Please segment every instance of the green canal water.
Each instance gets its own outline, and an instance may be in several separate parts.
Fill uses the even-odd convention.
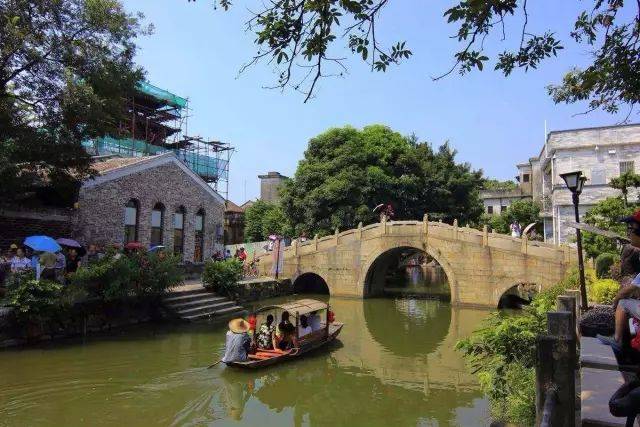
[[[487,402],[454,346],[457,340],[466,336],[489,314],[485,311],[452,308],[447,302],[407,299],[372,299],[364,300],[331,298],[337,321],[345,322],[345,326],[337,342],[302,359],[259,371],[238,371],[221,365],[206,369],[223,352],[225,325],[208,324],[144,326],[84,340],[70,340],[24,349],[0,351],[0,426],[204,426],[208,425],[285,426],[489,426]]]

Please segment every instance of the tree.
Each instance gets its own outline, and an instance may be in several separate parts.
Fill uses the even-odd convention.
[[[436,151],[427,143],[413,143],[407,138],[382,125],[372,125],[359,130],[349,126],[331,129],[310,140],[303,160],[299,163],[294,178],[284,184],[281,194],[282,206],[285,214],[295,228],[296,233],[327,235],[333,233],[336,227],[343,230],[356,227],[359,222],[370,223],[378,221],[378,215],[372,211],[379,203],[392,203],[396,219],[421,219],[426,212],[432,217],[450,221],[457,217],[462,223],[478,219],[483,209],[478,194],[482,179],[482,173],[471,169],[469,164],[455,163],[456,152],[445,143]]]
[[[620,222],[620,218],[632,215],[635,208],[634,206],[628,206],[622,197],[609,197],[599,202],[584,215],[584,222],[600,229],[612,231],[624,236],[626,233],[626,225]],[[592,258],[595,258],[602,253],[618,253],[617,242],[610,238],[591,233],[583,232],[583,246],[587,255]]]
[[[347,70],[343,58],[334,54],[338,42],[343,39],[351,52],[370,65],[372,70],[384,72],[391,66],[411,57],[412,53],[405,41],[392,42],[388,48],[380,41],[382,11],[391,0],[274,0],[265,3],[254,12],[248,23],[248,29],[256,34],[255,42],[259,50],[247,66],[263,60],[278,66],[278,83],[273,87],[282,88],[289,86],[306,94],[305,102],[311,97],[319,78],[345,74]],[[600,108],[610,112],[617,112],[621,105],[628,104],[633,109],[640,101],[640,2],[630,4],[620,0],[591,0],[585,10],[577,16],[574,24],[567,32],[572,39],[590,49],[592,63],[583,69],[574,68],[565,75],[561,84],[547,88],[555,103],[571,103],[589,100],[589,111]],[[454,54],[454,63],[450,69],[434,79],[439,79],[455,71],[464,74],[476,69],[482,71],[491,60],[485,42],[488,36],[496,36],[511,46],[497,55],[492,67],[507,76],[518,68],[526,71],[537,68],[544,60],[558,55],[563,48],[556,29],[534,32],[535,23],[530,19],[527,0],[484,1],[478,0],[461,0],[443,14],[447,22],[457,26],[455,37],[461,44],[460,50]],[[231,5],[231,0],[215,0],[226,11]]]
[[[114,131],[122,112],[122,99],[143,76],[141,70],[133,62],[135,51],[134,38],[145,31],[139,25],[140,16],[133,16],[125,12],[118,0],[7,0],[0,3],[0,115],[0,195],[4,201],[16,200],[33,193],[50,194],[54,190],[54,198],[70,203],[81,180],[91,175],[90,158],[82,147],[81,142]]]
[[[630,187],[638,188],[640,185],[640,176],[630,171],[629,171],[622,174],[618,177],[612,178],[609,185],[613,188],[621,191],[623,198],[625,207],[628,205],[628,192]]]
[[[288,220],[279,204],[274,203],[261,200],[258,200],[249,207],[245,212],[245,239],[249,242],[262,241],[267,240],[269,235],[273,234],[282,235],[291,235],[291,230],[288,224]]]
[[[502,181],[495,179],[485,179],[482,188],[485,190],[514,190],[518,188],[518,186],[515,182],[510,180]]]
[[[498,215],[491,215],[485,214],[481,219],[480,224],[489,226],[495,232],[506,234],[510,233],[510,225],[516,221],[521,224],[523,228],[532,223],[540,222],[540,204],[531,200],[516,200],[509,207]]]

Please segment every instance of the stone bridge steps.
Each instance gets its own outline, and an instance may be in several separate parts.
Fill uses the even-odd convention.
[[[216,320],[242,316],[247,311],[241,306],[236,304],[233,300],[220,296],[208,291],[200,284],[189,284],[175,290],[163,298],[163,303],[166,309],[182,320],[190,321],[207,320],[209,319]]]

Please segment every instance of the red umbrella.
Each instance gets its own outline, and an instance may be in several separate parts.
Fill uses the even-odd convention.
[[[139,242],[130,242],[126,244],[125,244],[124,248],[126,249],[133,250],[143,249],[145,247]]]

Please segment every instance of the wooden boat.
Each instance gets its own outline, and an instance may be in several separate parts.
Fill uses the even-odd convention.
[[[324,312],[324,322],[321,321],[321,328],[302,337],[298,336],[299,347],[288,351],[258,349],[256,353],[249,356],[249,360],[242,362],[226,362],[227,366],[248,369],[256,369],[298,358],[309,352],[326,345],[334,340],[339,334],[344,324],[333,321],[333,315],[328,304],[321,301],[309,299],[302,299],[290,303],[268,306],[261,308],[254,313],[257,319],[264,318],[269,314],[273,314],[275,319],[280,319],[283,311],[289,311],[291,320],[295,320],[296,332],[300,316],[315,312],[319,313]]]

